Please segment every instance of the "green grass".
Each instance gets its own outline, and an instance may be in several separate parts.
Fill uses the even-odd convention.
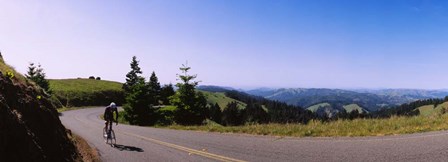
[[[436,116],[441,113],[443,109],[448,109],[448,102],[443,102],[445,103],[440,104],[436,107],[433,106],[435,105],[428,105],[422,106],[416,109],[420,111],[420,115],[424,116],[428,116],[428,117],[432,116]]]
[[[307,109],[313,112],[315,112],[321,107],[332,106],[328,103],[319,103],[321,104],[317,104],[309,107]]]
[[[359,114],[360,113],[364,112],[369,113],[358,105],[356,104],[349,104],[351,105],[347,105],[343,106],[344,108],[347,112],[348,113],[349,113],[355,110],[358,110]]]
[[[53,91],[62,92],[92,92],[97,91],[112,90],[121,91],[122,89],[122,83],[110,81],[101,80],[87,79],[51,79],[49,80],[51,88]]]
[[[307,124],[263,124],[228,127],[226,127],[214,124],[210,124],[201,126],[188,126],[172,125],[164,128],[183,130],[208,131],[210,132],[233,133],[240,133],[262,135],[284,136],[303,137],[330,137],[345,136],[349,137],[358,136],[380,136],[391,135],[406,134],[422,132],[444,130],[448,130],[448,114],[440,115],[429,117],[424,116],[404,117],[394,117],[386,119],[365,119],[345,120],[341,120],[330,122],[312,121]]]
[[[13,73],[14,78],[15,78],[21,82],[26,82],[26,78],[21,74],[17,72],[14,68],[8,65],[3,62],[3,59],[0,58],[0,70],[3,74],[4,75],[5,75],[10,72]]]
[[[159,109],[162,111],[174,111],[176,108],[176,106],[175,106],[170,105],[166,106],[162,108]]]
[[[122,83],[117,82],[100,80],[88,79],[50,79],[50,89],[52,90],[55,97],[54,102],[58,104],[57,107],[71,107],[94,106],[103,106],[107,105],[111,102],[115,102],[120,105],[124,100],[124,94],[122,88]]]
[[[434,105],[425,105],[427,106],[422,106],[416,109],[420,111],[420,115],[427,116],[428,116],[434,113],[435,112],[434,109]]]
[[[213,105],[217,102],[221,109],[223,109],[231,102],[236,102],[238,103],[238,107],[241,109],[246,107],[246,104],[237,100],[227,97],[224,93],[218,92],[212,92],[200,91],[203,93],[207,100],[208,104]]]

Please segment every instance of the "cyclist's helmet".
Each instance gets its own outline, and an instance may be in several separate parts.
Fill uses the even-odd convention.
[[[112,108],[117,108],[116,104],[113,102],[108,106]]]

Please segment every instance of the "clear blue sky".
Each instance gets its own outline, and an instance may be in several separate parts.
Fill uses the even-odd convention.
[[[91,1],[87,0],[75,1],[32,1],[0,0],[0,49],[8,63],[21,72],[25,73],[29,62],[41,62],[49,78],[69,78],[99,76],[106,80],[124,81],[126,73],[130,70],[129,65],[132,55],[137,56],[144,74],[147,78],[154,70],[162,83],[175,83],[179,65],[187,61],[202,84],[241,87],[245,88],[258,87],[311,87],[334,88],[422,88],[433,89],[448,88],[448,5],[446,1],[412,0],[351,0],[308,0],[289,1],[285,0],[205,0],[201,1],[193,0]]]

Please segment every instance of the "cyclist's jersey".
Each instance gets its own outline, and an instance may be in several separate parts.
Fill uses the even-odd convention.
[[[113,119],[113,112],[118,110],[115,108],[113,108],[109,106],[107,107],[106,108],[104,114],[104,119],[108,121],[112,121]]]

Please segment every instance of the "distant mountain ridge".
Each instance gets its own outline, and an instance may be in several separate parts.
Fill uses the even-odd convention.
[[[377,90],[361,89],[357,89],[359,90],[354,90],[352,91],[363,93],[370,93],[379,95],[390,96],[395,96],[406,97],[412,99],[418,99],[437,98],[443,98],[448,95],[448,90],[432,90],[412,89],[383,89]]]
[[[369,111],[375,111],[381,108],[395,106],[418,100],[432,98],[443,98],[448,95],[448,91],[440,90],[424,90],[402,89],[367,90],[346,90],[336,89],[314,88],[283,88],[279,89],[257,89],[246,91],[247,93],[264,97],[268,99],[281,101],[290,104],[304,107],[308,107],[322,103],[328,103],[333,106],[338,105],[343,105],[356,104],[363,108],[367,109]]]

